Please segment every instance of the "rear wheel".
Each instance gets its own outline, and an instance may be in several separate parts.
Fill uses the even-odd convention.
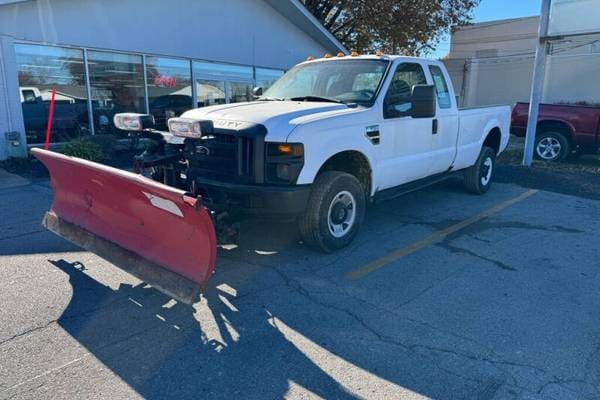
[[[311,247],[327,252],[331,252],[346,246],[354,239],[364,218],[366,202],[364,189],[356,177],[347,173],[336,171],[327,171],[318,176],[313,185],[306,210],[299,218],[299,226],[301,235],[305,243]]]
[[[495,150],[489,147],[483,147],[475,165],[465,170],[464,175],[464,184],[466,189],[471,192],[477,194],[483,194],[487,192],[491,186],[493,174],[495,167]]]
[[[570,153],[570,146],[568,138],[561,131],[543,131],[537,135],[535,143],[535,151],[534,153],[536,158],[545,161],[551,161],[556,162],[565,160]]]

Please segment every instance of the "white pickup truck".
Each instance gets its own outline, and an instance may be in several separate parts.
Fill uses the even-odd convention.
[[[215,166],[215,176],[205,172],[205,162],[211,159],[213,138],[189,142],[189,161],[200,170],[189,172],[204,196],[218,200],[218,192],[243,193],[261,198],[256,204],[260,213],[279,213],[298,214],[301,235],[307,244],[328,251],[344,247],[353,239],[364,217],[366,203],[374,198],[392,195],[429,183],[453,172],[463,170],[467,189],[483,194],[490,186],[495,156],[505,149],[509,139],[510,106],[458,110],[451,81],[443,64],[432,60],[393,56],[349,56],[318,59],[302,63],[293,68],[255,102],[217,106],[191,110],[182,115],[184,121],[212,121],[213,127],[252,132],[255,146],[262,146],[252,161],[257,166],[249,174],[249,186],[235,187],[243,182],[233,169],[233,176],[223,176],[226,168],[249,162],[248,158],[225,160],[219,159]],[[176,120],[172,120],[171,128],[189,129]]]
[[[181,200],[171,191],[148,184],[143,180],[97,167],[92,178],[83,169],[92,168],[92,163],[79,163],[81,170],[74,175],[74,160],[54,160],[70,168],[49,166],[54,181],[55,199],[53,210],[58,217],[180,274],[187,275],[162,256],[166,252],[180,252],[187,247],[180,242],[172,243],[178,249],[168,249],[162,229],[188,219],[184,206],[196,198],[213,215],[212,221],[221,221],[224,214],[234,218],[250,214],[297,219],[301,235],[307,245],[328,252],[347,246],[356,235],[364,218],[367,203],[375,199],[391,197],[430,184],[459,171],[464,174],[465,187],[472,192],[482,195],[490,188],[496,156],[506,148],[509,138],[510,106],[459,109],[449,76],[442,62],[426,59],[385,55],[329,57],[307,61],[292,68],[268,90],[255,89],[256,101],[194,109],[168,121],[169,132],[154,131],[151,117],[138,114],[116,114],[114,123],[122,129],[144,133],[160,140],[160,144],[136,159],[140,170],[150,171],[153,179],[181,191]],[[149,232],[150,222],[162,218],[165,213],[173,213],[173,221],[162,221],[154,237]],[[141,221],[143,243],[136,243],[132,230]],[[136,186],[108,181],[107,175],[135,182]],[[161,245],[162,254],[150,254],[149,244]],[[68,199],[74,196],[83,198],[76,208]],[[122,220],[131,221],[125,226],[116,226]],[[39,151],[35,155],[42,159],[48,156]],[[53,230],[64,236],[69,236],[54,226]],[[129,236],[116,235],[125,228]],[[106,202],[120,202],[124,208]],[[129,197],[118,200],[125,192]],[[198,241],[190,246],[199,248]],[[90,214],[95,204],[97,212]]]

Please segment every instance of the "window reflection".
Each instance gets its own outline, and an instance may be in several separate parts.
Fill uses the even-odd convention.
[[[155,118],[156,125],[157,129],[167,129],[166,121],[170,118],[175,117],[192,108],[191,74],[190,61],[167,58],[155,57],[146,57],[146,64],[149,105],[150,112]]]
[[[52,142],[66,141],[89,132],[89,128],[83,57],[82,50],[26,44],[16,44],[15,49],[20,90],[20,94],[27,140],[31,144],[44,142],[52,89],[56,87],[55,105],[51,138]]]
[[[211,62],[195,61],[194,64],[195,73],[197,77],[206,76],[216,77],[239,78],[251,80],[253,79],[252,66],[245,66],[229,64],[224,64]]]
[[[252,91],[253,85],[250,83],[230,82],[230,103],[245,102],[252,101],[253,97],[252,96]]]
[[[225,81],[197,79],[197,97],[198,107],[202,107],[226,103],[225,90]]]
[[[283,76],[284,72],[283,70],[263,68],[256,68],[256,87],[262,87],[264,91],[267,89],[282,76]]]
[[[93,113],[96,134],[121,132],[114,127],[112,122],[114,114],[122,112],[145,112],[145,105],[144,82],[141,56],[108,52],[88,51],[88,65],[90,76],[90,81]]]

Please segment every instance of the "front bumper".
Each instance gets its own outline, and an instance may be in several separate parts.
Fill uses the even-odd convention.
[[[196,186],[204,204],[213,211],[227,211],[257,216],[286,215],[296,215],[302,213],[306,207],[310,193],[310,185],[288,186],[278,186],[256,185],[234,184],[196,178]]]

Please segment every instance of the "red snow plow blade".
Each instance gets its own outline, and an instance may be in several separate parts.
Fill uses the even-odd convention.
[[[190,304],[198,300],[202,288],[213,274],[216,255],[216,238],[213,224],[209,214],[196,198],[187,196],[185,192],[156,182],[142,176],[96,163],[40,149],[32,149],[33,154],[49,169],[54,197],[52,208],[45,216],[43,223],[48,229],[85,249],[95,253],[175,299]]]

